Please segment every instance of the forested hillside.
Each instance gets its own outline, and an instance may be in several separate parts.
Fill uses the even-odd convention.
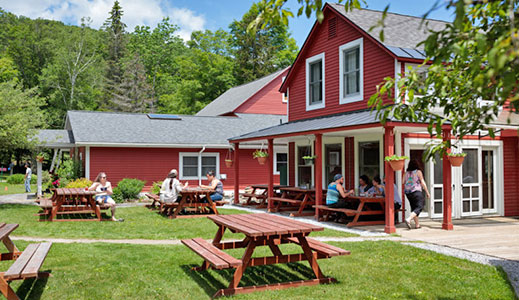
[[[33,20],[22,16],[17,16],[0,8],[0,101],[3,110],[0,114],[4,120],[0,121],[0,133],[20,127],[20,120],[27,125],[20,131],[25,131],[29,128],[62,128],[67,110],[100,110],[191,114],[195,113],[232,86],[256,79],[291,64],[297,54],[297,46],[286,25],[272,25],[247,33],[247,26],[258,14],[258,7],[254,4],[241,20],[236,20],[226,29],[193,32],[190,41],[184,41],[177,34],[179,29],[174,20],[166,18],[155,26],[138,26],[129,30],[123,22],[124,9],[116,0],[103,27],[99,29],[90,28],[90,18],[84,18],[81,26],[71,26],[55,21],[40,19]],[[7,148],[16,144],[0,134],[0,142]],[[5,122],[7,116],[18,123]],[[14,102],[8,99],[20,99]]]

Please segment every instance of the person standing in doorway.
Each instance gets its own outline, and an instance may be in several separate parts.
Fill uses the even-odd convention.
[[[30,167],[30,163],[28,162],[24,165],[26,169],[25,177],[24,175],[25,189],[26,193],[30,193],[31,191],[30,183],[32,174],[32,171]]]
[[[411,213],[409,217],[405,221],[408,228],[411,229],[411,220],[414,220],[416,229],[420,228],[418,217],[423,209],[425,204],[425,200],[423,192],[425,191],[426,196],[430,199],[430,195],[425,182],[422,171],[420,170],[418,162],[416,159],[412,159],[409,164],[403,180],[404,184],[404,191],[406,196],[409,201],[411,209]]]

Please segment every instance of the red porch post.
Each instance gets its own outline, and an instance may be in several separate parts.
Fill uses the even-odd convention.
[[[452,182],[451,165],[446,154],[443,157],[443,212],[443,216],[442,229],[447,230],[453,230],[452,217]],[[450,126],[442,126],[442,137],[443,141],[449,141],[451,138],[451,130]]]
[[[234,204],[239,204],[239,143],[237,142],[238,143],[234,143]]]
[[[270,201],[270,198],[274,196],[273,191],[274,182],[273,173],[274,152],[273,145],[273,139],[268,139],[268,173],[269,171],[268,178],[268,206],[268,210],[270,213],[272,206],[272,201]]]
[[[395,180],[394,176],[394,172],[389,163],[385,162],[384,164],[385,168],[385,233],[393,233],[397,231],[394,224],[394,184]],[[390,126],[385,126],[384,139],[384,156],[390,156],[394,155],[394,135],[393,131],[394,127]]]
[[[322,181],[322,161],[323,163],[322,154],[322,134],[318,133],[319,134],[315,134],[315,157],[316,155],[314,168],[315,174],[314,182],[315,190],[315,199],[316,205],[322,205],[322,188],[323,190]],[[315,213],[315,218],[319,221],[319,210],[320,209],[316,208]]]

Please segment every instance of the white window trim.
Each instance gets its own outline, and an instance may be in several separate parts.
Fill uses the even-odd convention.
[[[288,170],[288,151],[286,150],[274,150],[274,163],[273,167],[274,171],[273,174],[276,175],[280,175],[280,173],[277,169],[277,155],[278,153],[282,154],[286,154],[287,156],[287,172]]]
[[[355,158],[354,163],[355,173],[354,171],[355,177],[355,186],[358,186],[359,179],[362,174],[359,174],[360,161],[359,144],[361,142],[379,142],[379,171],[380,169],[379,176],[384,179],[384,154],[383,133],[371,133],[363,135],[354,136],[354,152]]]
[[[216,152],[205,152],[200,155],[198,152],[179,152],[179,180],[198,180],[206,174],[201,174],[202,170],[201,157],[216,157],[216,164],[215,175],[218,179],[220,176],[220,154]],[[198,176],[183,176],[183,159],[185,156],[198,157]]]
[[[364,77],[363,76],[363,38],[359,38],[359,39],[349,42],[339,47],[339,64],[340,70],[339,70],[340,104],[345,104],[364,100],[363,81]],[[343,79],[344,67],[344,51],[348,50],[355,47],[359,47],[359,66],[360,70],[359,74],[360,78],[359,85],[359,93],[351,96],[343,97],[345,88]]]
[[[310,138],[308,141],[308,139],[304,140],[296,140],[295,143],[295,157],[294,155],[295,161],[294,163],[295,167],[295,185],[300,188],[301,184],[299,182],[299,162],[298,157],[299,153],[298,146],[310,146],[311,148],[312,154],[313,156],[315,152],[314,145],[314,138]],[[311,185],[314,186],[314,177],[315,179],[314,172],[314,164],[312,164],[311,167]],[[310,140],[310,145],[308,144],[309,142]]]
[[[306,73],[306,80],[305,84],[306,94],[306,109],[307,111],[324,108],[325,106],[325,52],[321,53],[306,59],[306,63],[305,67]],[[322,101],[320,104],[316,104],[310,105],[310,90],[309,86],[310,80],[310,64],[320,60],[322,61]]]
[[[282,103],[288,103],[288,87],[286,93],[287,96],[285,98],[285,93],[281,93],[282,99]],[[286,76],[283,76],[282,78],[281,85],[283,84],[286,78]]]

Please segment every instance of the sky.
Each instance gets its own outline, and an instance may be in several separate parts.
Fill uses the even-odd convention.
[[[221,28],[226,29],[233,20],[239,20],[252,4],[254,0],[120,0],[123,11],[123,20],[127,25],[127,29],[131,31],[138,25],[145,25],[153,27],[165,17],[169,17],[172,22],[177,24],[180,28],[179,34],[184,40],[188,40],[192,31],[209,29],[214,30]],[[98,29],[107,18],[114,0],[0,0],[0,8],[15,14],[33,18],[43,18],[61,21],[66,24],[79,25],[82,17],[90,17],[92,21],[91,26]],[[435,4],[437,0],[366,0],[368,9],[382,10],[390,3],[389,11],[406,15],[421,16]],[[298,45],[302,46],[315,20],[314,18],[308,19],[304,16],[290,19],[289,28]],[[448,11],[444,8],[440,8],[432,13],[429,18],[449,21],[453,20],[452,11]],[[296,14],[299,5],[297,0],[288,0],[287,6]]]

